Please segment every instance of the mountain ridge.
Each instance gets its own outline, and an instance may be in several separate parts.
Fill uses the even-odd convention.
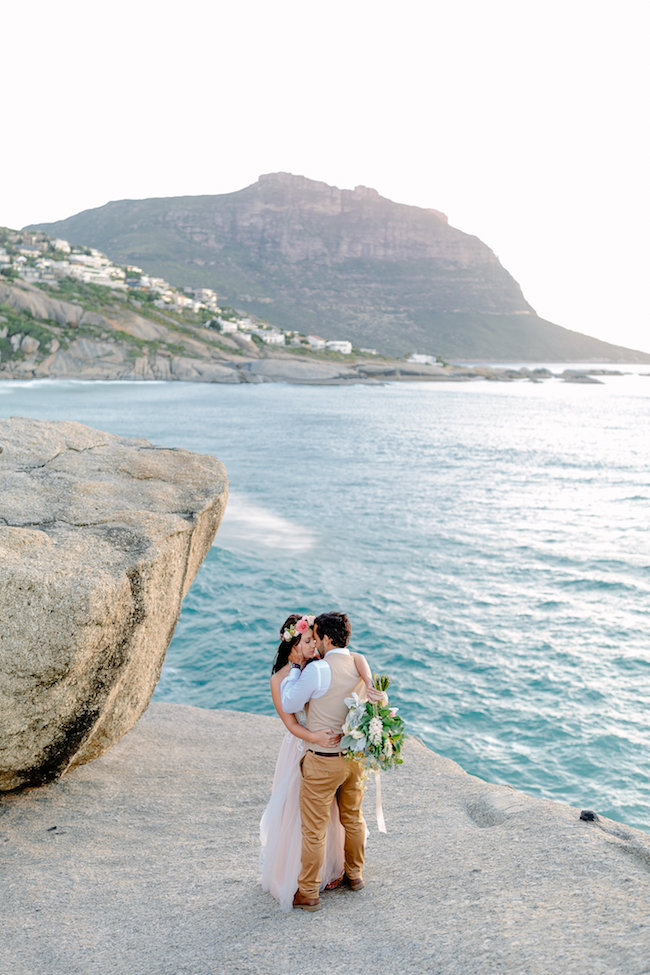
[[[288,173],[265,174],[248,187],[226,194],[114,201],[54,223],[33,225],[47,233],[102,250],[116,261],[135,264],[185,286],[214,288],[226,301],[279,327],[315,333],[327,338],[350,338],[358,347],[370,346],[392,356],[420,352],[452,359],[481,359],[485,361],[647,361],[649,354],[611,344],[564,328],[539,317],[523,295],[520,287],[488,246],[477,237],[451,226],[442,211],[396,203],[361,185],[350,191]]]

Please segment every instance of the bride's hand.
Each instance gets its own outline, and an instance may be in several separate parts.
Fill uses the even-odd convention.
[[[299,644],[295,644],[292,648],[289,654],[288,660],[290,664],[297,664],[302,667],[304,660],[303,656],[299,648]]]
[[[325,748],[332,748],[338,745],[342,737],[340,733],[335,733],[330,729],[325,729],[325,730],[314,733],[313,745],[315,744]]]
[[[367,698],[369,702],[373,704],[378,703],[385,707],[388,703],[388,696],[386,692],[377,690],[373,685],[367,685]]]

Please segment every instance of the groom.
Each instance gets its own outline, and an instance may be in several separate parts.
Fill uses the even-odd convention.
[[[351,889],[357,891],[363,888],[362,870],[364,861],[365,825],[361,810],[364,789],[361,766],[356,761],[347,761],[340,749],[309,747],[301,763],[302,773],[300,804],[302,827],[302,863],[293,907],[309,911],[320,910],[319,892],[326,834],[332,802],[338,800],[341,822],[345,831],[345,847],[344,878]],[[313,633],[319,657],[302,670],[295,663],[281,686],[282,709],[288,713],[296,713],[309,702],[307,728],[312,731],[341,728],[349,710],[343,701],[355,690],[364,701],[367,696],[366,687],[347,648],[350,636],[350,623],[346,614],[328,611],[315,619]]]

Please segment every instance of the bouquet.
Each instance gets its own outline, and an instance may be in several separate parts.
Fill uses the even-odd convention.
[[[363,701],[355,693],[344,701],[349,710],[343,726],[343,736],[340,743],[341,749],[346,751],[346,759],[356,761],[364,767],[364,771],[373,770],[387,770],[403,763],[400,754],[404,737],[404,725],[395,708]],[[373,674],[373,685],[377,690],[386,691],[391,681],[386,675]]]

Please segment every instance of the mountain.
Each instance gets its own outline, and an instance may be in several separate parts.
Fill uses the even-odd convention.
[[[386,354],[428,353],[450,359],[584,361],[650,361],[650,355],[606,343],[542,320],[526,301],[519,286],[482,241],[451,226],[442,212],[394,203],[365,186],[346,191],[300,176],[278,173],[262,176],[256,183],[239,191],[222,195],[117,201],[54,223],[33,226],[74,243],[97,248],[121,264],[134,264],[184,286],[213,288],[225,302],[260,317],[281,328],[352,340],[358,347],[373,347]]]

